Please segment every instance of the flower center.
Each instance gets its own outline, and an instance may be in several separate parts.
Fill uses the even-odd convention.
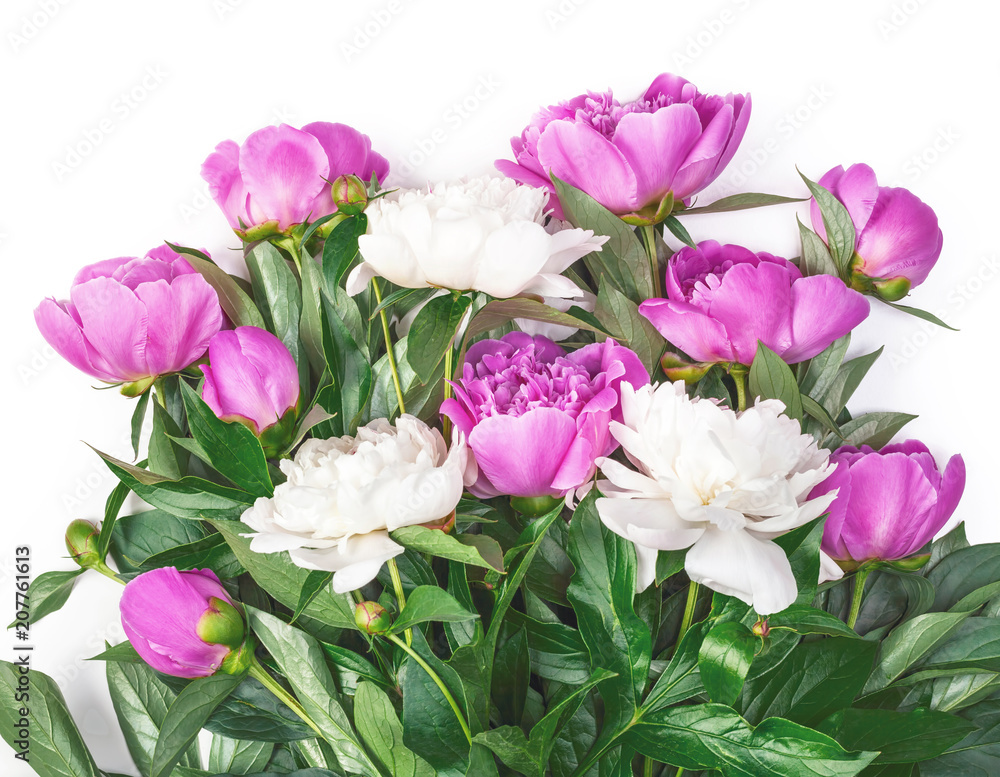
[[[608,139],[612,139],[614,135],[618,124],[623,117],[631,113],[652,113],[674,102],[669,96],[660,95],[653,100],[639,100],[621,105],[610,92],[602,93],[589,93],[585,100],[584,105],[576,110],[575,119],[577,123],[588,123]]]

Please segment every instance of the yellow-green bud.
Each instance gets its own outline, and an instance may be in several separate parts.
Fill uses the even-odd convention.
[[[331,187],[331,195],[334,202],[337,206],[338,212],[350,215],[356,215],[363,212],[368,202],[368,194],[367,189],[363,181],[355,175],[343,175],[333,180]]]
[[[196,632],[199,638],[206,643],[224,645],[236,651],[244,643],[245,627],[243,617],[239,610],[227,601],[217,597],[211,597],[209,601],[209,607],[200,618],[196,626]]]
[[[355,622],[359,629],[371,635],[383,634],[388,632],[393,620],[391,615],[386,609],[376,602],[366,601],[357,604],[355,610]]]
[[[66,546],[73,559],[83,568],[90,568],[100,564],[100,555],[98,547],[99,529],[92,523],[78,518],[72,522],[67,529],[65,537]]]

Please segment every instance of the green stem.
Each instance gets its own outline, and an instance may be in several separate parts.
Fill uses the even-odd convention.
[[[389,559],[387,563],[397,600],[400,613],[406,607],[406,598],[398,568],[394,558]],[[412,646],[412,630],[407,628],[404,632],[405,639],[408,646]]]
[[[411,647],[394,635],[390,634],[386,637],[403,650],[416,662],[420,665],[437,686],[451,707],[469,743],[472,743],[471,732],[460,709],[451,693],[437,674],[422,657],[417,654]]]
[[[280,686],[259,663],[254,657],[247,673],[259,682],[287,706],[322,739],[327,740],[321,731],[308,715],[298,701]]]
[[[453,349],[450,344],[445,352],[444,361],[444,400],[449,400],[452,396],[452,387],[449,381],[453,378],[452,372],[453,368]],[[442,423],[443,435],[447,444],[450,439],[451,434],[451,424],[450,419],[446,416],[442,416]]]
[[[645,756],[644,763],[643,773],[643,777],[653,777],[653,768],[655,763],[649,756]]]
[[[683,767],[678,767],[678,769],[675,775],[675,777],[682,777],[683,774],[685,770]]]
[[[853,582],[853,594],[851,606],[847,624],[851,629],[855,628],[856,622],[860,612],[866,580],[873,569],[862,567],[856,573]]]
[[[730,371],[736,386],[737,392],[738,409],[741,413],[747,409],[747,387],[746,383],[747,377],[747,371],[744,369],[734,369]]]
[[[296,245],[294,240],[290,238],[282,238],[275,241],[275,243],[289,253],[295,265],[297,273],[301,279],[301,259]]]
[[[698,583],[691,581],[689,587],[685,608],[678,638],[678,644],[691,626],[695,611],[700,587]]]
[[[397,396],[400,416],[406,413],[405,405],[395,356],[393,350],[391,341],[388,321],[385,309],[384,308],[379,311],[386,344],[388,362],[390,366],[394,385]],[[380,287],[376,278],[372,278],[371,282],[376,301],[379,306],[382,304],[382,299]]]
[[[653,286],[653,296],[657,298],[662,298],[663,294],[662,281],[660,275],[656,249],[655,230],[653,225],[643,225],[641,229],[643,237],[643,241],[650,264]]]
[[[126,585],[126,581],[122,580],[105,562],[101,562],[91,567],[90,568],[115,581],[122,585]]]

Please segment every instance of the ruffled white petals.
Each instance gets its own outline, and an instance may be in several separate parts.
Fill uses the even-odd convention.
[[[622,385],[623,422],[611,424],[611,431],[635,469],[609,459],[597,461],[606,479],[597,483],[607,498],[597,500],[598,513],[607,527],[646,551],[689,549],[685,568],[692,579],[751,604],[761,615],[776,612],[790,605],[796,597],[795,582],[783,551],[770,540],[815,519],[827,509],[834,496],[807,498],[812,488],[829,474],[828,452],[818,448],[813,437],[802,434],[799,423],[783,414],[782,403],[765,399],[740,414],[707,399],[689,399],[681,383],[638,388]]]
[[[242,516],[243,522],[253,530],[251,550],[263,553],[288,551],[293,562],[302,567],[336,572],[333,587],[339,592],[354,590],[372,580],[386,561],[404,550],[389,537],[389,532],[404,526],[432,523],[447,517],[455,508],[461,496],[470,458],[464,436],[456,432],[450,450],[439,432],[413,416],[402,415],[394,425],[381,418],[359,429],[356,436],[303,442],[294,459],[279,463],[287,481],[277,486],[273,498],[259,498]]]
[[[569,265],[586,254],[600,250],[607,237],[594,235],[592,231],[567,227],[554,231],[542,227],[548,194],[543,190],[519,185],[511,179],[487,176],[457,183],[433,185],[426,190],[400,189],[372,203],[366,211],[369,221],[368,233],[359,239],[359,249],[364,261],[348,278],[348,293],[358,294],[376,274],[406,288],[440,287],[444,289],[481,291],[498,298],[509,298],[525,293],[562,298],[579,297],[584,293],[577,285],[560,275]]]

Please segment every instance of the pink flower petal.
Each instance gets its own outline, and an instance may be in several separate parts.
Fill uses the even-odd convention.
[[[38,328],[49,345],[73,366],[89,375],[105,382],[114,383],[124,379],[117,375],[102,357],[94,351],[85,338],[79,325],[65,308],[68,303],[62,303],[50,298],[45,300],[34,310],[34,317]]]
[[[779,355],[788,363],[796,363],[816,356],[837,339],[847,334],[867,318],[871,305],[863,295],[847,287],[837,278],[825,274],[797,280],[791,287],[792,345]]]
[[[71,289],[71,300],[79,316],[84,335],[94,349],[114,370],[120,380],[131,381],[151,376],[146,358],[147,332],[148,315],[145,307],[133,292],[110,278],[96,278]]]
[[[697,308],[686,303],[659,299],[652,299],[644,302],[639,306],[639,312],[651,322],[660,334],[694,360],[702,362],[723,362],[734,361],[738,358],[723,324]]]
[[[204,354],[212,337],[219,331],[223,323],[223,316],[216,292],[200,275],[185,275],[177,278],[170,284],[163,280],[139,284],[134,294],[144,305],[148,318],[148,340],[145,353],[147,365],[151,375],[159,375],[182,370]]]
[[[942,249],[943,238],[935,212],[907,189],[882,187],[867,225],[858,242],[857,251],[863,260],[861,270],[865,275],[875,278],[892,278],[904,276],[915,286],[923,282],[939,257]]]
[[[240,148],[233,140],[226,140],[217,145],[215,152],[206,159],[201,168],[201,176],[209,185],[209,194],[222,210],[231,227],[235,229],[240,227],[239,220],[248,221],[245,205],[247,194],[239,167]]]

